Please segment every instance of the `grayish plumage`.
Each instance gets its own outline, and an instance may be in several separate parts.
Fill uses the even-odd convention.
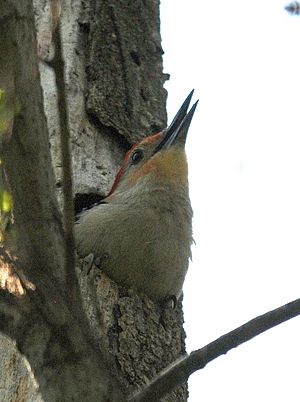
[[[156,301],[172,295],[177,297],[180,295],[191,255],[192,231],[192,211],[188,191],[187,165],[184,147],[186,137],[196,104],[187,112],[192,93],[191,93],[168,128],[162,132],[144,139],[127,153],[111,193],[105,200],[105,202],[83,213],[75,226],[75,234],[78,254],[82,257],[92,253],[100,259],[100,267],[109,277],[122,286],[131,287],[145,293]]]

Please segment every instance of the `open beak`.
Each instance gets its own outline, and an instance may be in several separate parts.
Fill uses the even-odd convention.
[[[189,106],[194,90],[192,90],[180,108],[175,117],[169,126],[165,131],[164,135],[162,139],[155,149],[154,153],[156,153],[163,149],[166,149],[175,144],[181,146],[185,145],[187,135],[191,121],[198,103],[198,99],[195,103],[191,108],[189,112],[187,113]]]

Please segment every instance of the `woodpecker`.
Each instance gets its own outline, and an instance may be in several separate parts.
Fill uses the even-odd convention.
[[[98,205],[82,213],[75,225],[75,233],[77,252],[81,258],[92,253],[98,260],[100,267],[107,275],[119,285],[135,289],[146,294],[155,301],[160,301],[168,297],[180,297],[191,254],[192,234],[192,210],[189,197],[188,180],[188,169],[185,148],[186,136],[198,101],[188,110],[193,93],[192,91],[182,105],[171,124],[161,132],[146,137],[132,147],[126,154],[108,196]]]

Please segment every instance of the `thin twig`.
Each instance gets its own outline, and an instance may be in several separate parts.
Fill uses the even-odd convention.
[[[54,68],[56,81],[58,104],[58,108],[60,129],[61,149],[62,167],[63,189],[63,219],[65,235],[65,267],[66,279],[69,288],[73,289],[75,282],[75,255],[74,250],[75,246],[73,225],[74,227],[74,215],[73,194],[72,171],[70,148],[69,140],[70,136],[68,113],[66,98],[66,92],[64,76],[64,72],[65,68],[61,42],[61,34],[60,23],[57,23],[53,36],[55,48],[55,56],[50,65]]]
[[[138,392],[128,399],[128,402],[148,402],[159,401],[162,397],[187,380],[191,374],[200,369],[204,368],[206,364],[260,334],[300,314],[300,298],[255,318],[245,324],[226,334],[202,348],[178,360],[162,372],[142,390]]]

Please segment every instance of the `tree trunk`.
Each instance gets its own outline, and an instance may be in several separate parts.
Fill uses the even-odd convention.
[[[166,113],[165,109],[166,93],[163,87],[165,77],[162,71],[162,54],[159,19],[159,0],[139,0],[130,2],[123,0],[64,0],[60,17],[59,1],[46,0],[34,0],[39,55],[41,59],[40,72],[44,95],[44,104],[50,136],[52,162],[54,167],[58,197],[60,203],[62,181],[58,122],[54,73],[47,63],[53,56],[52,30],[57,21],[61,18],[64,55],[66,67],[66,81],[73,164],[75,207],[78,210],[104,197],[108,192],[125,151],[135,142],[144,136],[160,130],[166,126]],[[81,290],[83,306],[89,321],[92,337],[102,351],[113,363],[112,370],[130,393],[145,384],[166,366],[185,353],[182,307],[181,303],[174,309],[170,306],[160,307],[144,295],[137,295],[131,290],[120,288],[87,260],[78,261],[76,269]],[[12,341],[2,335],[0,346],[1,373],[6,373],[0,377],[1,401],[47,401],[39,392],[37,375],[28,370],[28,362],[17,351]],[[187,386],[182,386],[163,399],[166,401],[185,401],[187,397]]]

